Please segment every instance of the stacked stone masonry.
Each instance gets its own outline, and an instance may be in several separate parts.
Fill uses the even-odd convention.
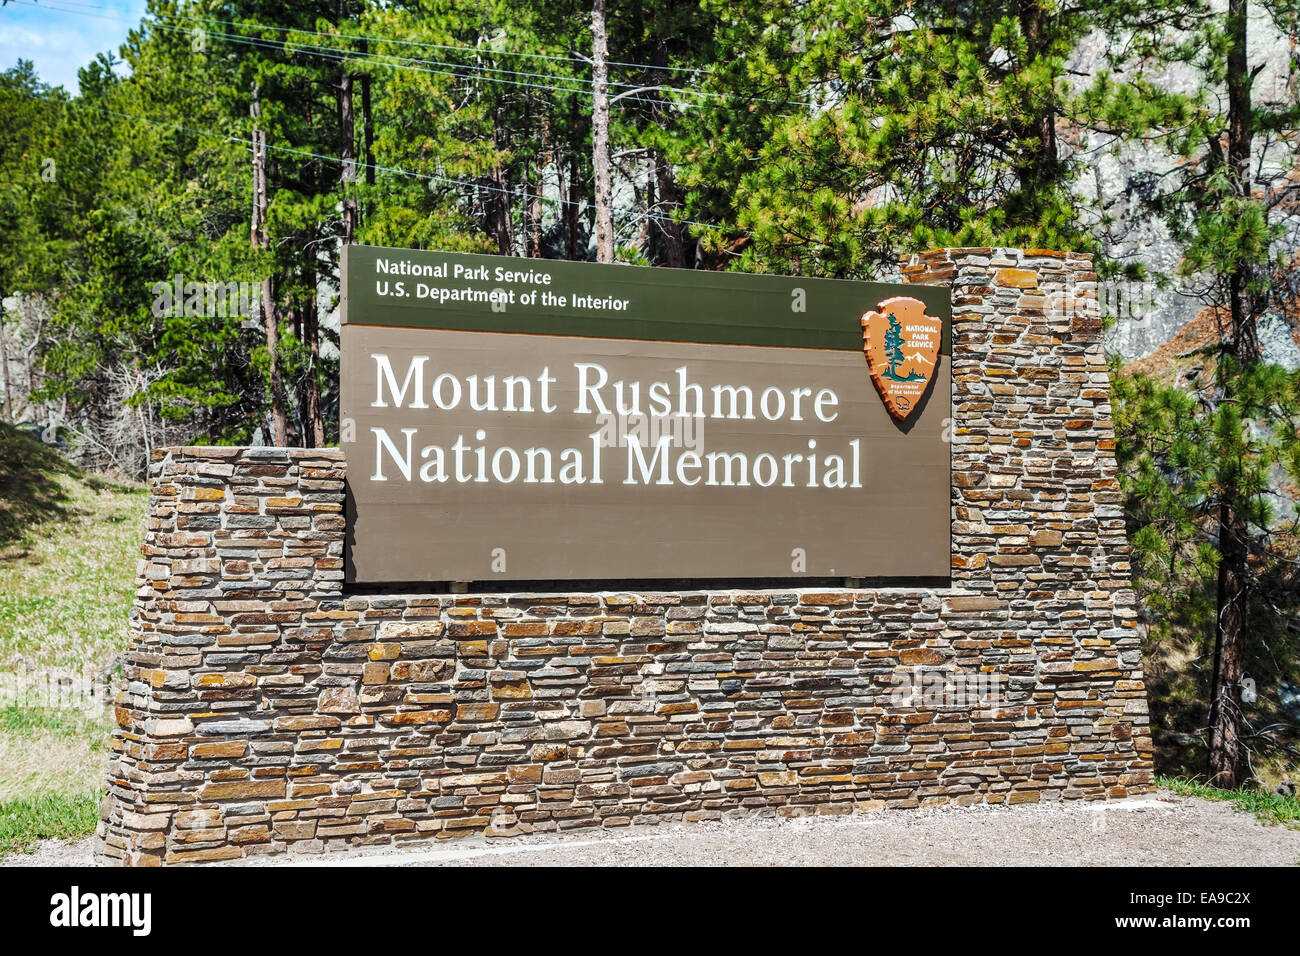
[[[949,588],[383,595],[348,592],[343,580],[345,462],[335,449],[173,448],[154,452],[148,522],[98,842],[100,861],[132,865],[192,862],[398,843],[479,833],[495,836],[672,821],[714,820],[740,814],[846,814],[920,806],[1119,797],[1151,789],[1150,734],[1114,457],[1108,384],[1089,258],[1044,251],[961,249],[913,255],[901,265],[905,280],[953,286],[952,573]]]

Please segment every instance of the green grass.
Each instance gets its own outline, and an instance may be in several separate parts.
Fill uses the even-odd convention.
[[[43,445],[17,429],[0,423],[0,549],[9,544],[25,540],[35,525],[64,517],[68,511],[67,480],[83,479],[83,473],[53,449]]]
[[[93,793],[71,794],[53,792],[0,802],[0,859],[14,852],[31,852],[37,841],[56,838],[68,839],[84,837],[93,833],[98,821],[99,797]]]
[[[134,589],[147,501],[146,486],[113,483],[80,472],[51,451],[9,427],[0,424],[0,673],[86,680],[95,677],[124,646],[126,624]]]
[[[125,646],[128,615],[134,592],[147,499],[145,486],[109,482],[75,468],[54,452],[5,425],[0,425],[0,858],[44,838],[87,836],[95,825],[111,724],[99,686],[101,677]]]
[[[68,736],[84,736],[97,740],[106,723],[98,715],[76,709],[10,704],[0,709],[0,733],[29,735],[47,731]]]
[[[1251,813],[1265,823],[1281,825],[1300,830],[1300,799],[1266,792],[1242,789],[1224,790],[1208,786],[1197,781],[1157,776],[1156,783],[1180,796],[1192,796],[1210,800],[1229,802],[1238,810]]]

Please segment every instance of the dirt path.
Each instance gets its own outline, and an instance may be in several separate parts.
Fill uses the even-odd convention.
[[[901,811],[856,816],[795,819],[750,818],[722,823],[679,824],[491,840],[479,838],[401,848],[365,848],[320,856],[267,859],[259,865],[469,866],[782,864],[789,865],[1095,865],[1181,866],[1192,865],[1297,865],[1300,861],[1300,830],[1266,825],[1224,803],[1161,794],[1157,796],[1095,804],[1056,804]],[[89,865],[90,840],[70,844],[48,840],[33,854],[5,859],[7,865]]]

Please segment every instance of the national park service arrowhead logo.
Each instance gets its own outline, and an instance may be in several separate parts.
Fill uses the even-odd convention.
[[[890,414],[898,421],[903,422],[915,411],[926,391],[937,365],[942,336],[942,320],[925,314],[925,304],[911,297],[896,297],[879,302],[878,311],[865,313],[862,318],[863,344],[870,374]]]

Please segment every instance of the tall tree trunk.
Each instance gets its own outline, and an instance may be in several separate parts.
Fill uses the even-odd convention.
[[[1220,559],[1217,583],[1217,616],[1212,698],[1210,714],[1209,767],[1209,784],[1229,790],[1237,787],[1240,762],[1239,724],[1241,709],[1240,682],[1242,675],[1242,638],[1245,622],[1245,576],[1247,555],[1245,522],[1231,500],[1225,500],[1219,508],[1219,541]]]
[[[1250,161],[1253,144],[1252,111],[1252,84],[1247,55],[1247,0],[1229,0],[1227,18],[1229,38],[1226,78],[1228,97],[1228,162],[1230,179],[1237,195],[1247,198],[1251,195],[1250,174]],[[1233,334],[1233,348],[1238,361],[1245,364],[1258,362],[1260,355],[1255,320],[1246,292],[1249,277],[1239,268],[1229,275],[1229,304]]]
[[[6,336],[4,328],[4,311],[2,299],[2,293],[0,293],[0,375],[3,379],[3,394],[4,414],[6,423],[14,424],[11,396],[10,373]]]
[[[1215,660],[1210,715],[1208,769],[1211,784],[1226,789],[1236,788],[1242,761],[1240,733],[1242,658],[1246,620],[1245,605],[1250,553],[1239,472],[1230,465],[1220,491],[1222,498],[1219,511],[1219,564],[1217,584]],[[1253,136],[1251,82],[1247,54],[1247,0],[1229,0],[1226,23],[1228,36],[1226,82],[1228,93],[1228,174],[1236,195],[1250,196],[1249,167]],[[1255,316],[1246,292],[1249,276],[1244,266],[1236,266],[1227,277],[1232,340],[1226,347],[1236,364],[1223,377],[1223,399],[1231,398],[1232,377],[1260,360]]]
[[[551,161],[549,138],[549,117],[543,116],[539,125],[540,149],[532,165],[528,185],[529,192],[526,243],[526,256],[539,259],[542,255],[543,221],[544,216],[542,194],[545,170]]]
[[[655,150],[654,158],[659,200],[664,205],[656,222],[664,240],[665,264],[671,267],[680,268],[685,266],[685,252],[681,224],[667,216],[674,209],[680,208],[682,201],[681,189],[676,182],[671,165],[660,151]]]
[[[143,400],[137,406],[138,419],[140,424],[144,451],[145,473],[147,474],[152,457],[152,449],[149,425],[152,416],[150,412],[146,417],[146,408],[151,406],[147,400]],[[138,393],[144,395],[147,388],[137,358],[134,364],[135,375]]]
[[[307,447],[321,447],[325,442],[319,374],[320,338],[317,296],[318,272],[314,260],[309,262],[306,274],[309,288],[302,316],[303,342],[307,350],[307,363],[302,383],[303,428],[302,441]],[[354,96],[355,78],[344,61],[341,68],[338,94],[340,185],[342,212],[341,247],[355,244],[360,214],[354,191],[357,178]],[[337,21],[340,30],[350,18],[350,0],[338,0]],[[363,123],[368,127],[369,106],[366,95],[368,91],[363,82]],[[370,145],[367,139],[367,153]]]
[[[371,78],[369,74],[363,74],[360,79],[361,89],[361,99],[364,176],[366,185],[372,187],[376,184],[373,146],[373,128],[371,98]],[[359,46],[363,56],[368,52],[368,43],[362,39]],[[367,207],[360,210],[359,219],[370,216],[371,209]]]
[[[356,200],[352,193],[352,188],[356,181],[355,134],[353,99],[354,77],[343,63],[338,91],[339,113],[339,141],[341,172],[340,176],[343,220],[341,241],[343,245],[351,245],[355,240],[358,218],[358,209]],[[338,20],[340,27],[349,17],[349,0],[338,0]]]
[[[268,372],[271,410],[271,443],[279,448],[287,445],[287,399],[280,366],[278,320],[269,260],[262,265],[269,270],[262,282],[261,295],[261,308],[269,366]],[[251,222],[251,240],[253,248],[264,252],[270,249],[267,230],[268,191],[267,184],[267,146],[266,133],[256,124],[261,115],[259,89],[256,82],[253,87],[250,113],[255,123],[252,135],[253,203]]]
[[[492,190],[488,201],[489,219],[492,233],[497,243],[499,254],[503,256],[513,255],[513,236],[511,218],[510,191],[506,176],[506,172],[500,160],[500,155],[510,146],[501,120],[499,104],[493,111],[493,145],[497,154],[491,174]]]
[[[320,340],[317,296],[316,291],[319,277],[314,267],[308,270],[309,291],[302,316],[303,340],[308,350],[308,360],[303,383],[304,428],[303,441],[304,447],[323,448],[325,441],[319,374]]]
[[[591,27],[593,42],[593,104],[592,115],[593,165],[595,186],[596,238],[597,262],[614,263],[615,256],[612,210],[612,177],[609,140],[609,118],[607,38],[605,15],[605,0],[593,0]]]
[[[581,166],[580,155],[575,138],[568,157],[568,180],[566,201],[563,206],[563,213],[565,244],[565,258],[570,261],[586,258],[585,253],[579,257],[579,243],[580,215],[582,197]],[[569,131],[572,137],[579,128],[579,113],[575,98],[570,117]],[[561,193],[565,193],[565,187],[561,183]]]
[[[375,186],[375,176],[373,146],[373,128],[371,102],[371,77],[364,74],[361,78],[362,111],[365,173],[365,180],[368,186]],[[367,51],[367,46],[363,40],[361,47],[363,54]]]

